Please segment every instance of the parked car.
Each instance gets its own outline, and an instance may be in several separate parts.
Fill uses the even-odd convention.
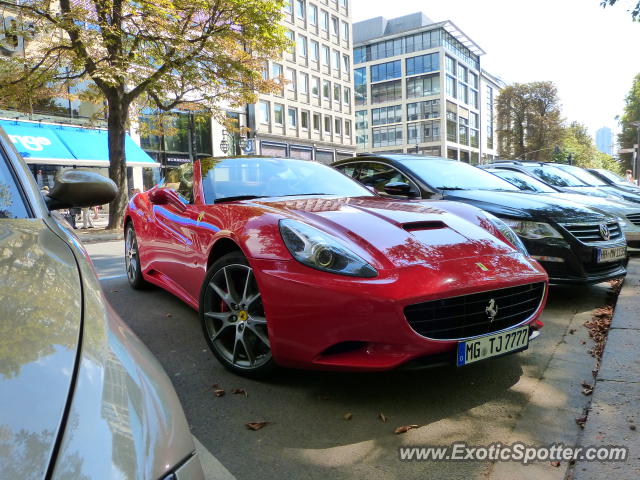
[[[640,248],[640,206],[624,201],[614,201],[599,197],[566,193],[559,190],[533,177],[518,171],[490,168],[483,169],[510,183],[523,191],[557,198],[561,200],[581,204],[598,211],[617,217],[626,239],[628,246],[634,248]]]
[[[628,181],[623,177],[605,169],[588,168],[587,170],[595,176],[609,185],[618,189],[631,193],[636,194],[640,194],[640,188],[639,186]]]
[[[115,197],[117,190],[113,182],[91,171],[69,170],[61,174],[45,200],[28,168],[20,158],[4,132],[0,129],[0,370],[0,462],[3,478],[84,479],[140,478],[151,479],[203,479],[203,473],[183,411],[171,383],[158,362],[106,302],[87,253],[61,217],[50,210],[107,203]]]
[[[266,375],[276,366],[316,369],[376,371],[417,364],[451,363],[461,365],[523,348],[539,333],[539,316],[545,302],[547,277],[538,263],[530,258],[514,233],[499,220],[473,207],[450,202],[418,203],[388,201],[327,166],[309,161],[260,157],[204,159],[169,170],[161,184],[129,201],[124,220],[127,273],[132,288],[140,288],[147,282],[165,288],[199,312],[204,335],[214,355],[228,370],[245,375]]]
[[[548,273],[552,283],[595,283],[625,275],[626,243],[617,219],[575,203],[565,202],[522,192],[511,184],[485,171],[462,162],[441,158],[416,155],[389,155],[360,156],[335,162],[334,167],[379,193],[394,198],[440,199],[464,202],[478,207],[499,217],[517,233],[531,255],[541,263]]]
[[[492,163],[485,165],[498,169],[502,169],[518,171],[528,174],[565,192],[593,196],[615,200],[622,200],[622,196],[618,194],[587,183],[573,174],[561,168],[559,164],[536,162],[530,162],[510,161],[506,160]]]

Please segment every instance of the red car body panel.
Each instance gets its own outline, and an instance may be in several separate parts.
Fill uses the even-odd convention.
[[[404,308],[415,303],[497,289],[547,281],[547,274],[536,261],[521,254],[509,245],[481,210],[466,205],[439,201],[395,201],[375,196],[352,198],[313,196],[270,201],[246,200],[206,205],[197,161],[194,170],[194,202],[188,205],[176,198],[160,206],[151,201],[161,188],[155,187],[130,199],[125,215],[125,225],[131,221],[138,237],[139,259],[144,279],[169,291],[197,310],[203,279],[217,252],[226,253],[231,245],[241,250],[252,268],[263,299],[273,358],[280,365],[288,367],[363,370],[389,370],[416,358],[452,352],[458,341],[428,339],[415,332],[404,317]],[[375,278],[357,278],[316,270],[295,260],[280,236],[279,221],[285,217],[301,221],[332,235],[379,272]],[[546,302],[546,289],[536,312],[523,323],[537,329],[543,325],[537,320]],[[345,342],[356,342],[358,347],[345,352],[326,353],[329,348]],[[478,268],[480,262],[486,269]]]

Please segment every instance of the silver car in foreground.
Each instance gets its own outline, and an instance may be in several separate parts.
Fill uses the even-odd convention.
[[[88,255],[77,239],[50,210],[107,203],[115,196],[114,183],[90,171],[70,170],[60,176],[45,203],[30,172],[0,128],[0,477],[10,479],[203,479],[203,473],[183,411],[171,382],[156,359],[111,308],[106,301]]]

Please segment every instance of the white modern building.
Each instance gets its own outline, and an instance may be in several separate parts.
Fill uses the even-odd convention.
[[[247,110],[248,126],[255,138],[254,145],[249,144],[255,153],[277,156],[286,156],[329,163],[340,158],[354,156],[355,150],[352,61],[352,46],[351,5],[349,0],[291,0],[285,7],[284,25],[288,36],[294,43],[295,47],[285,53],[281,59],[270,61],[264,73],[272,78],[284,77],[287,85],[277,94],[261,95],[257,104],[249,106]]]
[[[474,164],[495,158],[497,154],[497,141],[495,137],[495,99],[503,83],[497,78],[481,70],[480,58],[485,52],[451,21],[433,22],[421,12],[392,19],[379,17],[355,23],[353,27],[356,134],[357,153],[395,152],[416,153],[446,157]]]

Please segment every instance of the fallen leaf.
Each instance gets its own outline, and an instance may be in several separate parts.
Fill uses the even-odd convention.
[[[241,394],[245,396],[246,397],[248,397],[248,395],[245,389],[239,388],[235,388],[237,389],[233,389],[231,393],[234,394]]]
[[[166,317],[169,317],[167,318],[174,316],[170,313],[168,313],[167,312]]]
[[[402,434],[412,429],[418,428],[418,425],[404,425],[406,426],[401,426],[396,428],[394,431],[395,434]]]
[[[381,411],[378,415],[378,417],[382,422],[386,423],[387,422],[387,418]]]
[[[584,426],[587,420],[587,417],[585,416],[581,417],[579,417],[575,418],[575,422],[583,429],[584,429]]]
[[[349,412],[350,413],[346,413],[343,417],[344,420],[351,420],[353,416],[353,414]]]
[[[630,430],[635,431],[637,428],[635,424],[630,424],[629,426]]]
[[[560,467],[561,464],[560,461],[552,461],[550,462],[551,466],[558,468],[556,467]]]
[[[216,389],[215,391],[214,389],[214,394],[216,397],[220,397],[225,395],[225,390],[223,389]]]
[[[581,385],[582,385],[583,389],[582,390],[582,394],[586,396],[590,395],[594,392],[593,391],[594,386],[590,384],[585,381],[583,381]]]
[[[250,422],[244,425],[249,429],[255,431],[256,431],[261,429],[272,422],[262,421],[260,422]]]
[[[211,388],[215,389],[219,388],[219,384],[218,383],[214,383],[211,387]]]

